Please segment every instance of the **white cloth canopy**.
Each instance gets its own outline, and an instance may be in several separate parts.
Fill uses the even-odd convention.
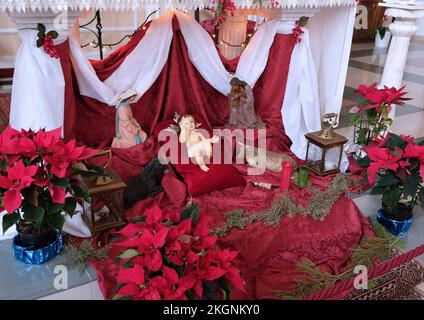
[[[71,55],[81,94],[98,100],[112,106],[116,104],[118,95],[129,88],[135,88],[139,94],[139,98],[146,92],[158,77],[167,59],[172,38],[172,16],[176,15],[185,41],[188,49],[190,60],[205,80],[218,91],[225,95],[229,93],[231,88],[229,83],[233,75],[226,70],[219,57],[212,40],[206,31],[191,17],[181,12],[172,10],[158,19],[154,20],[143,38],[134,50],[127,56],[125,60],[106,81],[102,82],[98,79],[93,68],[83,54],[80,47],[75,41],[71,41]],[[289,73],[285,96],[282,108],[282,114],[285,131],[293,143],[291,150],[298,157],[304,159],[306,150],[306,141],[303,134],[320,129],[320,110],[316,72],[309,46],[309,38],[308,31],[304,30],[303,41],[295,46],[290,63]],[[291,34],[295,24],[288,22],[270,21],[261,25],[242,54],[239,61],[235,75],[245,81],[253,87],[265,68],[268,60],[268,55],[276,33]]]
[[[70,47],[71,59],[81,94],[98,100],[111,106],[115,106],[121,93],[130,88],[136,89],[139,98],[148,90],[158,77],[167,60],[173,35],[172,18],[176,15],[187,47],[190,60],[205,80],[220,93],[227,95],[231,88],[229,82],[234,75],[227,72],[208,33],[190,16],[175,10],[170,10],[159,18],[153,20],[145,35],[117,69],[103,83],[97,76],[91,64],[84,55],[78,43],[70,37]],[[23,41],[16,67],[16,76],[21,78],[14,81],[11,115],[11,123],[14,128],[38,129],[43,127],[53,129],[63,125],[64,93],[64,80],[59,61],[51,59],[40,50],[34,50],[35,31],[26,31],[23,37]],[[316,70],[311,52],[308,30],[305,29],[301,42],[295,45],[290,63],[285,95],[281,111],[285,132],[292,141],[291,151],[298,157],[304,160],[306,151],[305,133],[320,130],[320,108]],[[241,55],[235,75],[242,79],[253,87],[265,69],[268,59],[268,55],[276,33],[292,34],[294,23],[270,20],[260,26]],[[48,82],[54,86],[56,90],[36,90],[29,95],[21,90],[32,86],[25,81],[38,85]],[[31,99],[27,103],[37,104],[36,110],[44,110],[44,112],[35,112],[30,119],[28,115],[28,105],[20,99]],[[24,77],[28,68],[44,67],[49,73],[33,71],[32,76]],[[31,61],[31,66],[26,67],[27,61]],[[32,77],[47,77],[41,80]]]
[[[173,8],[181,10],[188,10],[208,8],[216,6],[210,0],[6,0],[0,2],[0,10],[3,11],[45,11],[49,10],[56,11],[64,11],[69,9],[74,10],[83,10],[96,9],[121,11],[122,10],[132,10],[150,6],[155,6],[164,9],[168,9]],[[327,7],[352,5],[356,4],[356,0],[291,0],[277,1],[278,5],[273,4],[271,1],[243,0],[232,0],[237,8],[291,8],[314,7]]]

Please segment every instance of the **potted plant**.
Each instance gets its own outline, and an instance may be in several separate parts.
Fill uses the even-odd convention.
[[[376,82],[369,86],[359,85],[359,86],[355,93],[364,97],[364,100],[358,105],[351,108],[349,112],[351,115],[351,122],[354,126],[354,142],[361,146],[367,146],[373,139],[383,137],[386,133],[388,128],[392,125],[393,121],[389,116],[393,104],[402,105],[410,98],[403,97],[408,93],[403,91],[405,87],[404,86],[399,89],[385,87],[378,89]]]
[[[368,182],[374,186],[371,191],[371,194],[382,194],[382,207],[378,210],[377,217],[377,221],[387,228],[393,235],[402,235],[406,233],[413,221],[413,208],[419,199],[422,207],[424,202],[424,189],[422,185],[424,176],[424,145],[414,143],[414,139],[409,136],[397,135],[393,133],[389,133],[384,139],[376,139],[374,143],[365,148],[367,156],[356,161],[359,165],[367,169],[366,175]]]
[[[90,158],[99,151],[76,145],[75,139],[65,142],[61,137],[61,128],[50,131],[41,130],[37,132],[24,130],[18,131],[8,126],[0,136],[0,195],[3,199],[4,208],[7,212],[2,221],[3,232],[16,224],[18,235],[14,238],[15,253],[16,257],[28,263],[41,263],[59,252],[61,248],[60,232],[65,221],[64,214],[74,214],[77,201],[81,199],[88,200],[88,196],[82,188],[77,176],[81,171],[73,166],[85,159]],[[48,251],[30,255],[26,250],[39,250],[46,250]],[[90,174],[104,175],[104,172],[93,170]],[[35,261],[31,260],[31,256],[37,256]]]

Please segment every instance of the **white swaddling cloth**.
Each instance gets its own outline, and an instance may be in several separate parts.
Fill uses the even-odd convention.
[[[209,142],[205,140],[203,141],[202,141],[193,145],[188,148],[188,156],[191,157],[195,157],[196,154],[198,150],[203,150],[204,148],[204,147],[203,143],[206,142],[208,143]]]

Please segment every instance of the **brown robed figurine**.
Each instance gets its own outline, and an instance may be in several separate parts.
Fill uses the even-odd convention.
[[[241,128],[255,128],[259,127],[259,122],[257,120],[254,108],[254,100],[252,90],[249,85],[245,82],[241,80],[236,77],[233,77],[230,83],[231,85],[231,91],[228,97],[229,118],[228,127]]]

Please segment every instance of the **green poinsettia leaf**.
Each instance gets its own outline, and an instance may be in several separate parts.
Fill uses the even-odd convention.
[[[352,124],[356,124],[360,119],[360,115],[358,114],[353,114],[350,119],[350,121]]]
[[[369,167],[369,166],[371,162],[370,158],[367,156],[363,157],[365,158],[360,158],[357,160],[357,164],[362,167]]]
[[[130,259],[136,257],[138,255],[139,255],[138,251],[134,249],[128,249],[119,255],[120,260],[121,259]]]
[[[386,187],[380,186],[375,186],[375,187],[371,189],[370,194],[372,195],[376,195],[383,194],[383,193],[386,189]]]
[[[58,179],[55,183],[55,184],[64,188],[67,188],[68,187],[70,183],[70,179],[68,178],[60,178],[62,179]]]
[[[400,199],[401,193],[400,189],[398,188],[395,188],[391,189],[386,189],[383,193],[383,197],[382,199],[385,204],[390,208],[395,208]]]
[[[52,30],[48,32],[47,35],[49,35],[54,39],[56,39],[58,36],[58,32],[54,30]]]
[[[192,222],[193,224],[196,223],[199,218],[200,214],[200,210],[198,205],[196,204],[193,205],[185,209],[181,212],[181,221],[183,221],[190,218],[190,217],[192,218]]]
[[[403,184],[404,189],[407,194],[414,197],[417,194],[418,188],[419,185],[421,180],[419,175],[418,173],[414,175],[409,175],[407,176],[405,181]]]
[[[48,202],[46,207],[47,211],[47,214],[50,215],[54,214],[63,210],[64,204],[63,204]]]
[[[75,214],[75,213],[77,202],[73,197],[69,197],[65,199],[65,203],[63,209],[66,213],[72,216]]]
[[[19,221],[20,216],[18,212],[15,212],[11,214],[7,214],[3,216],[2,223],[3,234],[11,227]]]
[[[44,208],[35,206],[27,202],[27,203],[23,205],[22,209],[24,213],[23,218],[23,219],[28,221],[33,222],[37,229],[40,229],[43,220],[45,215],[45,210]]]
[[[60,213],[62,212],[58,212],[50,216],[48,216],[48,221],[51,228],[58,230],[62,230],[65,220],[64,216]]]
[[[37,30],[40,32],[44,33],[46,32],[46,28],[44,24],[40,23],[38,23],[37,26]]]
[[[405,150],[406,146],[407,146],[407,142],[401,138],[397,135],[392,133],[390,133],[390,135],[386,142],[386,146],[391,149],[395,149],[395,147],[399,147],[400,149]]]
[[[380,181],[378,182],[377,186],[380,187],[384,187],[393,185],[397,185],[400,181],[396,176],[390,175],[386,175],[382,176]]]
[[[76,197],[84,199],[86,202],[90,202],[90,198],[88,194],[83,188],[76,186],[72,187],[72,188]]]

